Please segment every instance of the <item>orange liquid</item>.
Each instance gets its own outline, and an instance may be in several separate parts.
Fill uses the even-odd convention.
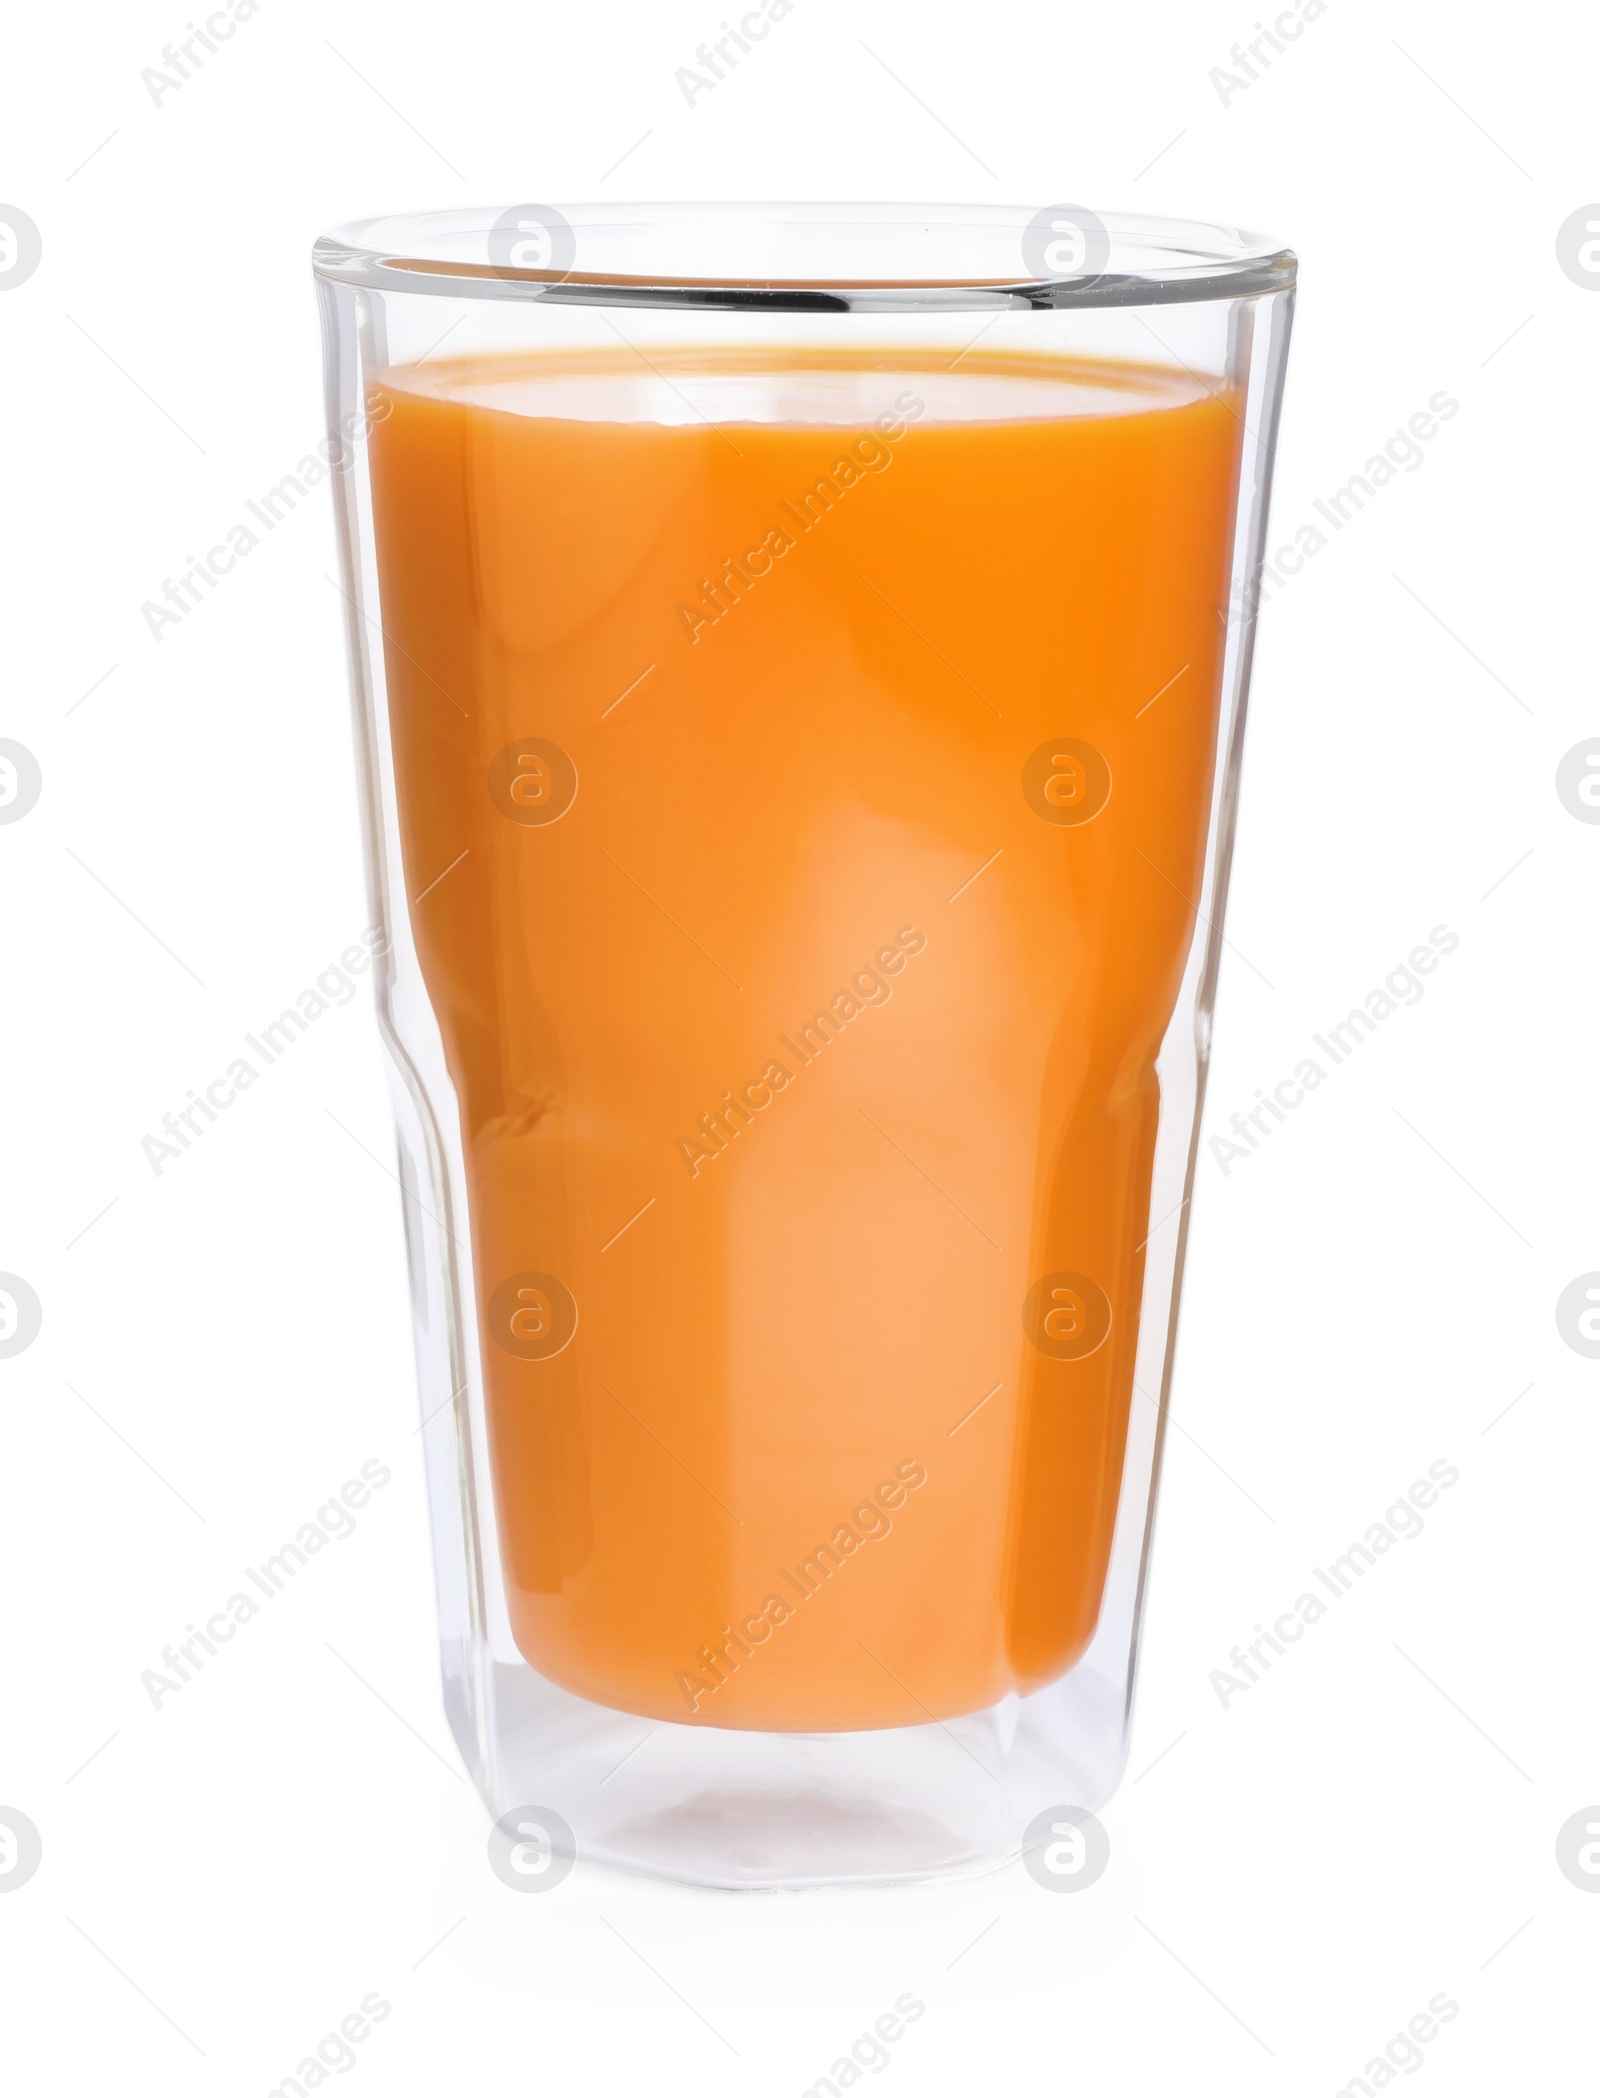
[[[459,1106],[499,1533],[510,1622],[521,1651],[544,1675],[595,1702],[681,1723],[812,1731],[922,1724],[1051,1682],[1083,1652],[1100,1612],[1131,1404],[1158,1095],[1154,1066],[1193,936],[1213,779],[1225,590],[1241,429],[1233,403],[1179,374],[1039,360],[795,357],[734,363],[663,355],[656,361],[481,360],[385,375],[372,442],[376,530],[406,895]]]

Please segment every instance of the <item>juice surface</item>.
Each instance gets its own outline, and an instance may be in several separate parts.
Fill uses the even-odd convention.
[[[1181,373],[1044,360],[781,356],[744,363],[621,351],[614,360],[480,359],[382,375],[371,439],[377,549],[406,895],[459,1106],[503,1576],[516,1642],[545,1676],[596,1702],[682,1723],[814,1731],[921,1724],[1049,1683],[1083,1652],[1100,1611],[1130,1406],[1159,1093],[1154,1068],[1193,936],[1211,797],[1240,424],[1234,401]]]

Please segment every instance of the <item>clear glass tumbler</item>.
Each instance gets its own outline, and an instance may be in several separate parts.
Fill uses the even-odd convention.
[[[1092,1815],[1122,1771],[1225,899],[1268,484],[1293,295],[1294,257],[1237,231],[1047,207],[523,205],[352,225],[316,246],[374,918],[384,935],[378,1007],[393,1074],[449,1721],[518,1872],[551,1872],[571,1852],[689,1881],[741,1888],[918,1878],[1015,1856],[1038,1817]]]

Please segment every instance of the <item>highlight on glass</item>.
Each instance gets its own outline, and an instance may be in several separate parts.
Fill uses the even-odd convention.
[[[545,1832],[531,1850],[736,1888],[905,1879],[986,1866],[1092,1821],[1123,1769],[1224,910],[1270,468],[1293,298],[1293,255],[1244,233],[1077,207],[521,205],[369,222],[317,244],[382,1028],[393,1079],[448,1717],[496,1821]]]

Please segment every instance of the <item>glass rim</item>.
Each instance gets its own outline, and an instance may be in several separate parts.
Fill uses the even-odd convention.
[[[315,242],[312,268],[324,280],[373,289],[492,300],[545,299],[568,304],[804,311],[1012,310],[1146,306],[1260,296],[1292,288],[1298,263],[1288,247],[1243,229],[1159,216],[1093,212],[1083,207],[888,203],[591,202],[454,209],[372,218],[337,226]]]

